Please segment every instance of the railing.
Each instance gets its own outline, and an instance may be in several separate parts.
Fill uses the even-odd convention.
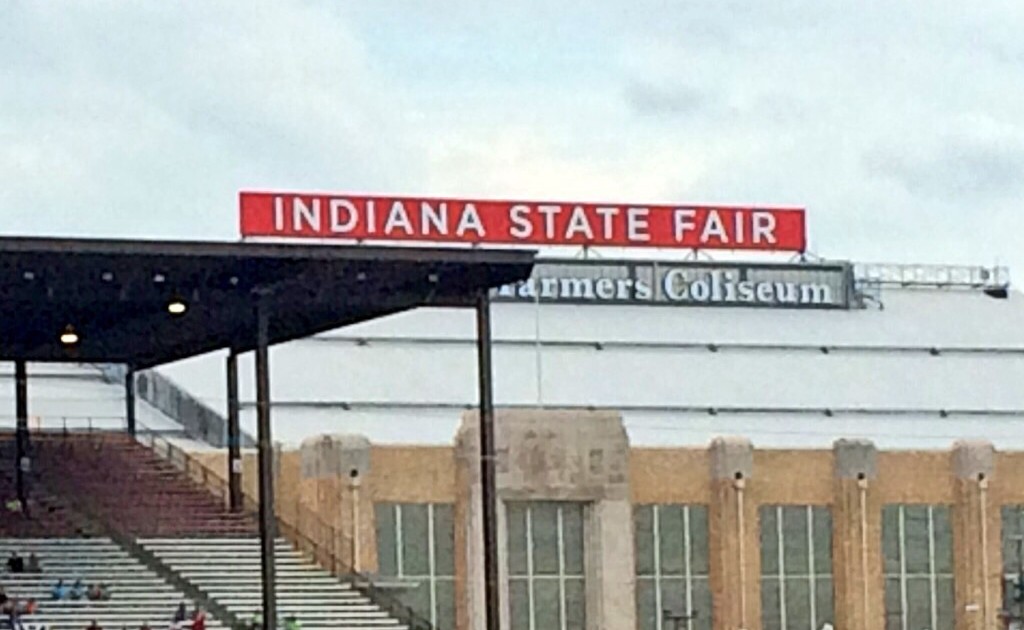
[[[293,509],[294,519],[287,518],[279,504],[276,516],[278,532],[304,553],[310,556],[319,564],[336,576],[348,579],[359,590],[386,611],[413,630],[434,630],[430,622],[419,615],[390,592],[375,585],[370,577],[352,569],[352,565],[345,560],[344,550],[351,552],[352,546],[351,536],[323,519],[321,515],[301,503],[297,498]],[[226,503],[230,494],[230,484],[222,471],[213,468],[184,449],[175,445],[156,432],[145,430],[137,433],[139,439],[157,454],[183,471],[187,477]],[[243,509],[254,516],[258,510],[258,501],[242,488]]]

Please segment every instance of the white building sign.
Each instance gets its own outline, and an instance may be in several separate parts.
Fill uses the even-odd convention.
[[[532,276],[527,282],[502,287],[494,292],[494,299],[503,301],[712,306],[841,309],[855,307],[852,267],[848,264],[754,264],[646,261],[561,261],[539,260]]]

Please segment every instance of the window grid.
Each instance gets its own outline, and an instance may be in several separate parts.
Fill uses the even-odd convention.
[[[783,629],[790,628],[789,609],[787,602],[787,585],[797,581],[806,580],[808,588],[808,612],[809,630],[818,630],[819,626],[826,621],[830,621],[831,611],[819,611],[817,599],[819,585],[818,580],[827,579],[831,585],[832,572],[819,574],[815,548],[815,535],[816,531],[814,513],[817,506],[764,506],[762,510],[773,510],[775,519],[774,532],[768,532],[776,538],[776,560],[777,568],[774,577],[777,581],[776,591],[779,603],[778,610],[778,627]],[[807,560],[805,567],[789,567],[786,562],[785,527],[784,512],[799,509],[803,511],[804,524],[806,528],[805,532],[790,534],[804,536],[806,545]],[[764,610],[766,628],[774,626],[767,617],[772,613],[768,610]],[[799,568],[806,571],[792,571],[793,568]]]
[[[427,543],[427,573],[407,570],[407,559],[405,553],[405,516],[403,507],[420,507],[424,504],[395,504],[385,504],[385,509],[391,512],[394,525],[394,543],[395,573],[393,577],[426,583],[429,609],[423,612],[429,619],[432,626],[439,627],[439,584],[450,583],[454,586],[454,575],[438,575],[437,569],[438,563],[436,543],[436,503],[425,504],[426,511]],[[388,535],[378,530],[378,535]]]
[[[525,534],[525,573],[514,572],[510,563],[508,575],[510,583],[515,581],[525,583],[526,587],[527,618],[528,630],[549,630],[537,626],[537,612],[535,598],[535,588],[538,583],[556,583],[558,590],[558,612],[560,620],[559,630],[569,630],[568,603],[566,584],[570,580],[585,580],[584,572],[569,574],[566,567],[567,543],[565,536],[565,509],[582,509],[582,504],[572,503],[558,504],[555,510],[556,548],[556,575],[538,574],[535,569],[534,554],[534,507],[527,502],[523,507]]]
[[[894,579],[898,580],[900,606],[899,617],[900,623],[899,630],[911,630],[909,616],[910,612],[909,581],[916,579],[927,579],[929,585],[928,610],[930,629],[940,628],[940,621],[951,623],[950,619],[954,613],[950,610],[940,617],[940,606],[938,600],[938,579],[953,579],[952,572],[940,572],[937,567],[936,531],[937,507],[933,505],[922,506],[927,516],[926,528],[927,544],[927,571],[910,571],[907,566],[907,518],[906,513],[907,505],[899,505],[886,506],[897,510],[897,536],[899,555],[898,575],[886,572],[885,578],[887,583]],[[894,618],[893,612],[886,610],[887,619]],[[943,505],[937,509],[946,509]]]
[[[1002,507],[1002,553],[1003,579],[1004,586],[1003,593],[1003,609],[1019,616],[1024,614],[1024,607],[1014,599],[1016,584],[1021,578],[1024,571],[1024,505],[1008,505]]]
[[[638,578],[652,580],[655,607],[654,630],[675,630],[675,626],[666,623],[662,613],[664,608],[663,590],[670,582],[662,570],[661,542],[662,536],[662,511],[666,508],[678,506],[666,505],[650,505],[651,513],[651,529],[653,540],[652,548],[653,560],[653,572],[649,574],[637,574]],[[708,580],[708,575],[699,576],[694,574],[692,564],[693,554],[691,505],[680,505],[682,517],[683,567],[683,593],[687,615],[692,615],[694,608],[694,585],[699,580]],[[679,623],[678,630],[695,630],[697,620],[691,617]],[[697,611],[702,614],[705,620],[709,619],[711,611]]]

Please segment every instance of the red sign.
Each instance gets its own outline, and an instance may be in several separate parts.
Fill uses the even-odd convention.
[[[784,251],[803,251],[805,247],[805,214],[803,208],[575,203],[560,203],[348,195],[344,194],[241,192],[240,197],[240,227],[242,236],[390,241],[421,241],[437,243],[465,243],[542,245],[571,245]]]

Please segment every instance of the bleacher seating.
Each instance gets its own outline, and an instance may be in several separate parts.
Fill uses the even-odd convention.
[[[215,538],[197,539],[165,538],[139,540],[140,544],[210,597],[244,620],[250,618],[260,610],[261,593],[260,580],[261,572],[259,539],[250,538]],[[364,630],[372,628],[405,629],[402,625],[349,584],[341,581],[307,559],[283,540],[278,540],[275,553],[277,582],[278,614],[282,619],[293,614],[305,628],[327,628],[343,630]]]
[[[184,473],[148,448],[121,433],[49,435],[35,436],[34,445],[39,491],[44,487],[119,533],[132,537],[166,566],[239,619],[246,622],[261,610],[260,554],[253,515],[229,513],[216,497],[186,477]],[[346,581],[335,577],[289,545],[284,539],[277,542],[277,586],[279,618],[293,615],[309,630],[321,628],[363,630],[378,628],[405,630],[405,626]],[[143,620],[155,625],[172,615],[175,595],[150,601],[140,595],[134,602],[165,608],[162,618],[140,606],[127,626],[136,628]],[[117,605],[119,592],[136,594],[124,581],[111,580]],[[51,587],[56,576],[49,575],[43,582]],[[124,551],[115,556],[128,557]]]
[[[186,600],[190,614],[194,606],[182,594],[108,538],[0,538],[0,558],[5,562],[13,550],[26,558],[33,552],[39,557],[42,572],[38,574],[9,574],[0,569],[0,582],[7,594],[20,600],[36,599],[40,610],[34,615],[24,617],[22,621],[30,628],[43,626],[49,630],[82,630],[94,620],[105,630],[136,629],[146,622],[154,629],[167,628],[178,604]],[[52,601],[50,593],[59,578],[69,585],[79,578],[83,584],[104,583],[110,587],[111,598],[105,601],[71,600]],[[209,615],[206,626],[211,629],[224,627]]]
[[[254,535],[258,528],[250,515],[230,513],[220,501],[184,476],[180,470],[125,434],[111,433],[57,435],[36,439],[38,465],[47,486],[64,495],[87,497],[90,509],[118,531],[133,536],[215,536]]]

